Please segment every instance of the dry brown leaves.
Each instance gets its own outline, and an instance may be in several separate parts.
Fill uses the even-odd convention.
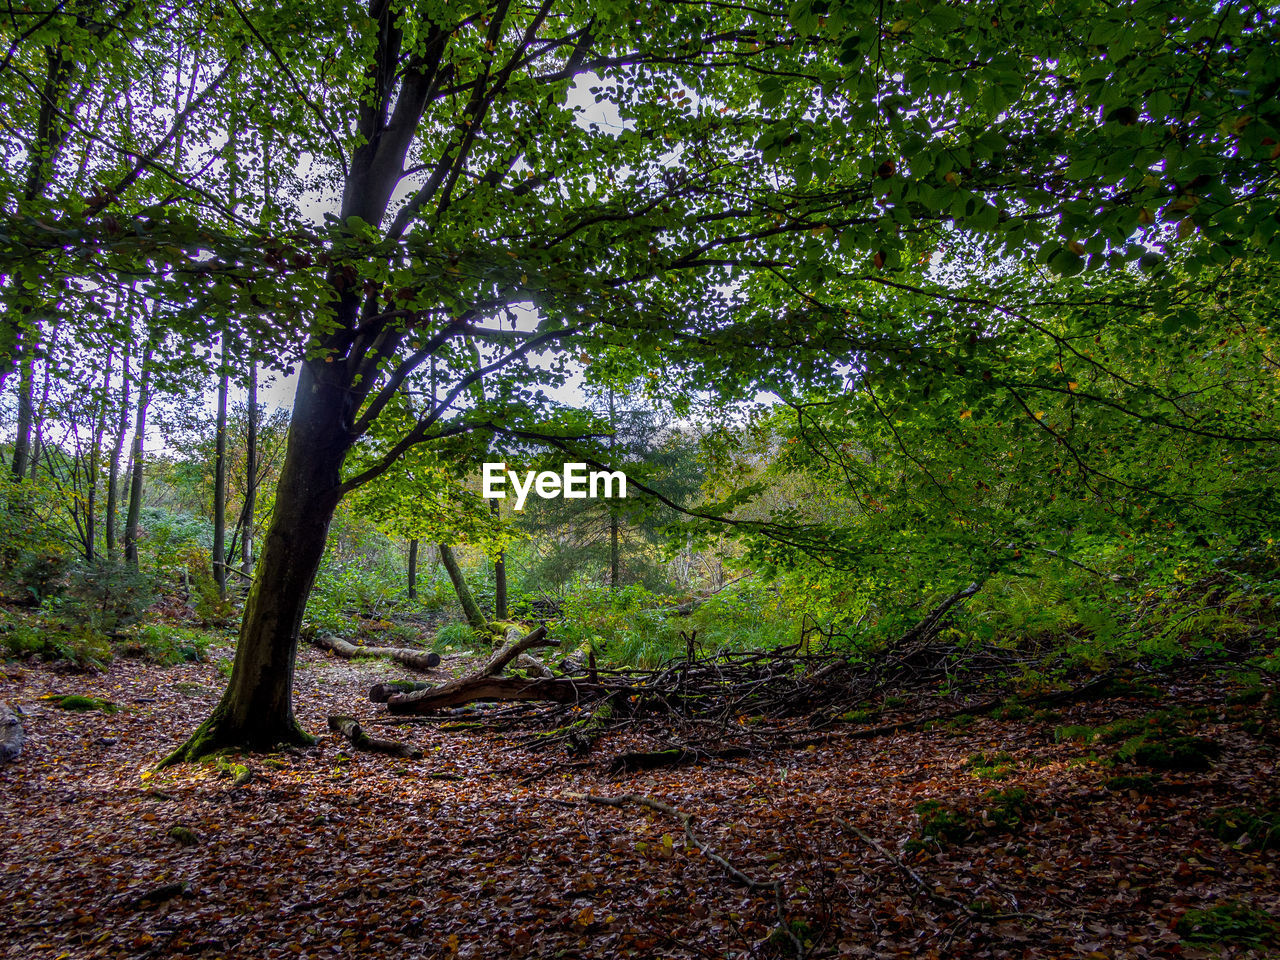
[[[738,885],[687,842],[679,823],[652,810],[584,805],[574,795],[636,793],[659,799],[695,816],[699,835],[741,871],[761,881],[783,880],[787,908],[813,957],[1197,957],[1211,952],[1181,944],[1170,926],[1186,908],[1237,898],[1280,915],[1277,852],[1247,852],[1218,841],[1200,825],[1207,810],[1273,790],[1276,746],[1227,722],[1207,727],[1225,745],[1224,757],[1208,773],[1172,775],[1154,797],[1107,792],[1105,771],[1078,745],[1053,743],[1051,726],[986,719],[963,731],[918,732],[866,741],[847,741],[755,759],[614,777],[603,769],[610,755],[653,744],[633,728],[599,742],[600,767],[567,764],[561,756],[526,753],[499,736],[386,724],[364,693],[384,668],[346,663],[303,647],[296,689],[300,720],[322,739],[309,751],[246,759],[256,776],[241,788],[212,764],[152,775],[148,769],[212,708],[222,684],[212,665],[161,669],[121,660],[104,676],[68,678],[41,666],[9,667],[0,698],[29,709],[27,754],[0,770],[0,916],[7,917],[0,948],[7,957],[762,957],[795,955],[787,937],[768,938],[777,921],[771,892]],[[966,756],[1005,749],[1020,763],[1007,785],[1028,789],[1035,814],[1024,828],[912,854],[902,849],[917,824],[913,806],[926,798],[974,802],[990,786],[963,767]],[[410,740],[427,753],[419,762],[357,753],[324,726],[334,712],[358,716],[372,734]],[[38,701],[52,691],[112,699],[124,708],[116,714],[60,712]],[[1152,705],[1109,700],[1069,708],[1063,723],[1101,723]],[[938,897],[925,896],[891,861],[839,825],[853,822],[932,886]],[[1209,681],[1167,688],[1162,705],[1222,698]],[[1223,956],[1265,956],[1275,945],[1224,949]],[[169,836],[180,825],[195,834],[195,844]],[[969,905],[978,915],[947,907],[947,897]]]

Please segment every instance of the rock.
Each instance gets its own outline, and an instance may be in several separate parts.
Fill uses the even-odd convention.
[[[13,710],[8,704],[0,703],[0,761],[9,761],[19,759],[25,742],[25,737],[20,715]]]

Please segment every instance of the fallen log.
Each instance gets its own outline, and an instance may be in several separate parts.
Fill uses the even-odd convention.
[[[391,681],[376,684],[371,687],[369,694],[370,701],[376,703],[385,703],[396,694],[413,692],[418,690],[431,689],[438,685],[434,683],[419,681]]]
[[[351,742],[356,749],[410,759],[419,759],[422,755],[422,750],[399,742],[379,739],[368,736],[353,717],[335,715],[328,718],[328,725],[330,730],[341,735]]]
[[[410,669],[424,672],[434,669],[441,661],[440,655],[434,652],[411,648],[359,646],[338,638],[321,634],[310,637],[312,643],[345,659],[349,659],[359,656],[380,657],[390,659]]]
[[[444,708],[480,701],[541,700],[565,703],[594,700],[614,692],[612,688],[598,684],[584,683],[565,678],[533,679],[511,678],[474,674],[445,683],[438,687],[394,695],[387,701],[389,712],[397,715],[429,713]]]

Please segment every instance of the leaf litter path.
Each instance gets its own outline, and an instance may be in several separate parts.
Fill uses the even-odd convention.
[[[0,957],[40,957],[757,957],[796,956],[795,941],[780,932],[772,882],[781,879],[786,913],[810,957],[1276,957],[1277,941],[1209,949],[1181,942],[1171,926],[1186,909],[1232,900],[1280,915],[1280,856],[1221,842],[1201,825],[1212,807],[1265,798],[1275,787],[1275,732],[1249,736],[1225,714],[1196,731],[1219,739],[1224,755],[1207,773],[1167,775],[1155,795],[1109,792],[1106,770],[1079,744],[1053,742],[1053,724],[982,719],[969,726],[842,742],[735,762],[610,777],[604,763],[616,752],[651,745],[635,734],[614,734],[597,744],[598,768],[513,748],[501,736],[382,724],[365,694],[378,668],[335,661],[304,647],[296,684],[299,718],[311,732],[325,731],[326,715],[346,712],[425,749],[424,760],[406,761],[359,753],[327,730],[313,750],[246,759],[254,778],[235,788],[224,763],[150,774],[148,770],[212,708],[223,682],[211,665],[160,668],[119,660],[105,676],[68,678],[41,666],[6,667],[0,698],[31,710],[23,759],[0,769]],[[982,814],[981,794],[995,787],[1027,790],[1026,821],[1012,833],[980,827],[968,838],[912,854],[903,849],[920,822],[913,808],[928,798]],[[761,885],[747,888],[689,843],[679,821],[651,808],[586,804],[585,794],[648,796],[692,815],[701,840]],[[1114,698],[1066,708],[1059,723],[1098,724],[1155,710],[1151,700]],[[1162,688],[1158,705],[1224,703],[1226,683],[1211,675]],[[52,692],[101,696],[122,705],[116,714],[62,712],[38,700]],[[1011,754],[1012,771],[999,783],[977,779],[965,760],[996,749]]]

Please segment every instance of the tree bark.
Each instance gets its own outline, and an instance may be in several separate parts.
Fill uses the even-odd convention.
[[[214,471],[215,475],[214,488],[212,563],[213,578],[218,587],[220,596],[226,597],[226,554],[225,537],[226,515],[227,472],[226,437],[229,376],[227,361],[227,334],[222,335],[222,344],[216,421]]]
[[[328,720],[329,729],[345,737],[356,749],[408,759],[419,759],[423,755],[420,749],[402,743],[370,737],[365,733],[360,725],[354,718],[346,716],[330,716]]]
[[[613,692],[609,687],[567,679],[525,679],[510,677],[477,676],[473,675],[449,682],[433,689],[395,695],[387,702],[390,714],[401,715],[429,713],[439,709],[484,700],[540,700],[565,703],[598,699]]]
[[[487,631],[488,625],[471,593],[451,547],[446,544],[439,544],[440,558],[449,576],[468,623],[475,632],[482,633]]]
[[[328,275],[335,295],[332,318],[341,336],[319,333],[324,354],[303,362],[274,507],[246,605],[230,681],[212,715],[162,765],[196,759],[227,746],[263,751],[281,743],[312,743],[296,721],[291,705],[299,625],[325,548],[331,518],[342,494],[342,466],[354,439],[355,417],[373,381],[361,372],[363,361],[372,355],[391,356],[404,333],[389,329],[372,343],[355,333],[363,305],[378,310],[377,293],[367,295],[336,267]],[[353,216],[372,226],[382,223],[427,103],[438,87],[447,35],[433,27],[422,46],[430,53],[402,62],[401,33],[394,4],[371,2],[370,14],[377,22],[373,49],[365,71],[370,94],[360,105],[356,125],[361,141],[352,153],[338,223],[348,224]]]
[[[140,381],[132,447],[132,475],[130,484],[129,503],[124,534],[124,547],[125,561],[136,568],[138,564],[138,537],[144,478],[144,465],[143,461],[146,414],[150,399],[151,349],[149,344],[144,347],[141,362]]]
[[[418,553],[419,542],[417,538],[410,540],[407,569],[407,594],[410,599],[417,599],[416,581],[417,577]]]
[[[494,563],[495,593],[495,602],[494,619],[498,621],[505,621],[508,616],[507,591],[507,575],[504,549],[498,553]],[[495,516],[501,513],[496,500],[490,500],[490,512]]]
[[[618,515],[615,508],[611,504],[609,508],[610,526],[610,585],[612,590],[616,591],[620,584],[619,525]],[[611,432],[609,441],[610,463],[615,462],[616,436],[617,427],[614,389],[610,385],[608,401],[609,405],[610,428]]]

